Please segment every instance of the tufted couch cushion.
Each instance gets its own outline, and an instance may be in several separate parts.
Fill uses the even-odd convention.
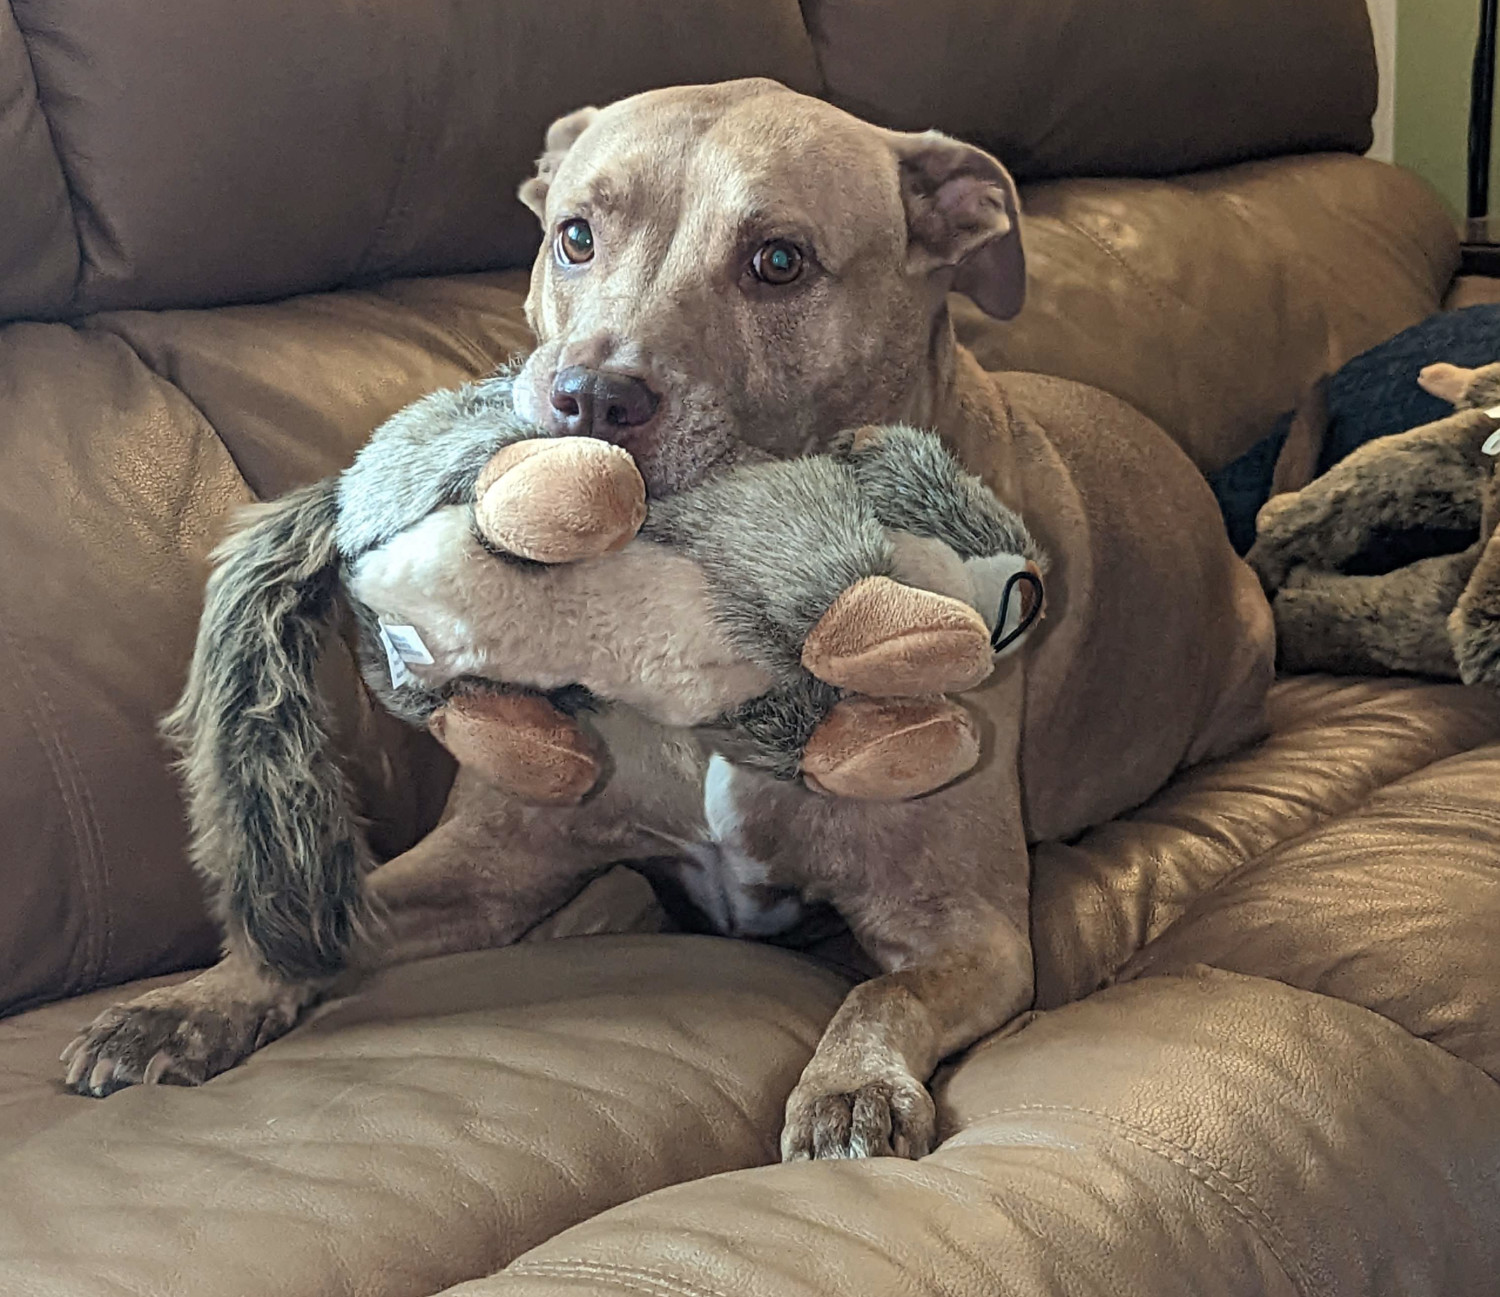
[[[27,1186],[0,1199],[0,1270],[36,1297],[105,1291],[175,1294],[419,1294],[497,1271],[464,1293],[836,1294],[969,1292],[1478,1293],[1500,1258],[1500,1025],[1492,1003],[1500,967],[1500,830],[1488,795],[1500,760],[1500,708],[1456,686],[1309,678],[1278,686],[1269,741],[1181,780],[1133,815],[1036,855],[1039,1013],[959,1060],[937,1083],[944,1145],[927,1161],[750,1170],[774,1159],[782,1100],[849,980],[823,962],[747,944],[678,936],[575,937],[393,969],[201,1090],[135,1089],[100,1103],[56,1094],[55,1053],[97,1002],[48,1006],[0,1025],[0,1183]]]

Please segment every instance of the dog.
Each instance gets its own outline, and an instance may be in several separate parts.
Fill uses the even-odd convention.
[[[772,936],[810,907],[833,906],[881,971],[847,995],[788,1100],[781,1144],[784,1159],[925,1155],[937,1133],[927,1082],[939,1061],[1012,1020],[1033,1001],[1028,843],[1071,835],[1140,804],[1182,767],[1240,748],[1261,733],[1274,656],[1271,613],[1254,575],[1233,555],[1208,485],[1166,434],[1117,398],[1036,374],[989,375],[955,342],[947,296],[957,290],[1002,320],[1022,309],[1027,279],[1017,188],[994,156],[943,134],[890,132],[766,79],[653,91],[557,120],[521,197],[543,224],[525,309],[538,343],[514,381],[516,411],[559,432],[606,436],[631,452],[652,494],[665,496],[750,453],[783,458],[825,450],[843,429],[895,422],[936,430],[967,468],[1028,522],[1051,561],[1047,618],[1022,651],[965,698],[983,731],[984,757],[970,776],[919,800],[893,804],[843,801],[707,756],[690,732],[662,729],[622,707],[595,718],[602,742],[633,754],[588,801],[574,808],[530,807],[460,770],[443,822],[419,845],[368,874],[368,896],[386,918],[367,960],[382,963],[511,943],[611,866],[689,857],[713,885],[697,899],[711,929],[735,935]],[[86,1094],[164,1080],[199,1083],[288,1029],[326,983],[279,977],[231,925],[222,962],[194,979],[106,1011],[66,1052],[68,1082]]]

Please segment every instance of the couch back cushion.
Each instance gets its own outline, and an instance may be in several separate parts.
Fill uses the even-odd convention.
[[[990,145],[1022,175],[1168,172],[1311,148],[1364,149],[1376,80],[1364,0],[931,0],[612,0],[403,3],[399,0],[151,0],[11,0],[0,8],[0,174],[20,179],[0,193],[0,318],[260,300],[397,276],[519,266],[529,260],[538,234],[515,195],[554,116],[658,85],[766,74],[895,126],[940,127]]]
[[[100,5],[96,0],[13,0],[72,197],[84,267],[71,311],[244,301],[400,275],[519,265],[530,258],[536,221],[515,197],[553,118],[587,101],[606,101],[659,84],[768,74],[811,92],[821,85],[796,0],[580,0],[563,7],[537,0],[502,3],[305,0],[166,0]]]
[[[1092,175],[1161,175],[1281,153],[1327,150],[1367,150],[1378,89],[1366,0],[950,0],[805,0],[803,8],[814,37],[829,97],[862,115],[908,130],[936,125],[993,149],[1021,178]]]
[[[70,300],[78,270],[78,251],[65,181],[37,95],[27,45],[9,7],[0,7],[0,177],[4,178],[0,186],[0,319],[56,313]]]

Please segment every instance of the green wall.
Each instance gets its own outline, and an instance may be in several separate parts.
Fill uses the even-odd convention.
[[[1399,0],[1397,15],[1397,65],[1394,144],[1396,161],[1418,172],[1437,188],[1456,216],[1461,216],[1464,208],[1469,82],[1480,0]],[[1500,131],[1497,127],[1495,152],[1492,158],[1491,211],[1500,214]]]

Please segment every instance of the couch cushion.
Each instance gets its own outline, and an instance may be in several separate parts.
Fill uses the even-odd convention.
[[[527,277],[523,271],[501,274],[390,282],[373,288],[290,299],[284,302],[201,311],[113,312],[90,317],[84,327],[115,335],[130,345],[157,374],[177,385],[217,432],[256,495],[268,499],[345,467],[380,422],[417,397],[485,373],[532,344],[522,313]]]
[[[604,1214],[553,1239],[492,1278],[454,1288],[450,1297],[859,1297],[892,1292],[927,1297],[982,1293],[1006,1297],[1158,1297],[1166,1293],[1242,1297],[1444,1297],[1493,1291],[1500,1246],[1500,1089],[1479,1071],[1356,1006],[1255,979],[1207,971],[1191,977],[1148,978],[1057,1011],[973,1051],[937,1093],[948,1140],[924,1161],[825,1162],[742,1172],[660,1192]]]
[[[79,256],[65,180],[38,99],[28,52],[9,5],[0,5],[0,173],[6,180],[0,191],[0,319],[25,315],[42,316],[59,314],[69,303],[77,276]]]
[[[1366,150],[1376,98],[1376,68],[1369,19],[1363,0],[1154,0],[1150,6],[1119,0],[803,0],[831,97],[856,111],[904,129],[940,127],[993,148],[1024,176],[1162,174],[1277,154],[1324,149]]]
[[[155,725],[181,688],[200,605],[208,550],[222,535],[232,509],[256,496],[271,497],[344,466],[380,420],[419,395],[487,371],[528,339],[521,317],[523,274],[390,283],[377,289],[216,311],[101,313],[76,330],[63,325],[13,325],[0,331],[0,394],[17,433],[0,442],[0,464],[9,487],[0,501],[1,640],[13,665],[0,689],[0,802],[9,830],[0,854],[14,898],[0,919],[0,1011],[211,959],[218,942],[199,883],[187,865],[181,796]],[[379,856],[403,850],[437,821],[452,769],[433,741],[377,710],[357,685],[348,652],[334,651],[326,674],[339,734]]]
[[[1069,844],[1045,843],[1034,850],[1033,928],[1040,1008],[1070,1002],[1111,981],[1144,946],[1135,970],[1178,969],[1199,959],[1335,992],[1372,1007],[1400,1004],[1393,992],[1436,1000],[1456,1022],[1487,1023],[1492,1048],[1500,1048],[1500,1020],[1493,1005],[1475,1002],[1476,988],[1500,975],[1500,951],[1477,936],[1496,913],[1498,876],[1486,859],[1485,774],[1500,756],[1500,701],[1481,691],[1408,679],[1372,680],[1302,677],[1280,682],[1271,695],[1271,734],[1253,750],[1190,770],[1142,808]],[[1441,941],[1452,939],[1451,966],[1444,968],[1416,914],[1425,905],[1441,925]],[[1396,1011],[1395,1019],[1426,1035],[1418,1018]],[[1434,814],[1435,799],[1441,799],[1448,822]],[[1334,981],[1316,982],[1321,967]]]
[[[209,959],[218,943],[185,855],[185,835],[175,786],[154,728],[173,698],[192,641],[206,548],[227,509],[247,498],[234,465],[199,413],[114,336],[80,334],[62,324],[31,324],[0,330],[0,405],[6,413],[0,441],[0,645],[7,667],[0,679],[0,814],[5,901],[0,911],[0,1010]]]
[[[1436,311],[1458,261],[1457,235],[1451,221],[1426,185],[1398,168],[1359,158],[1323,156],[1252,164],[1166,180],[1075,180],[1026,186],[1023,193],[1030,293],[1022,314],[1008,325],[987,319],[964,299],[955,299],[959,333],[989,369],[1031,370],[1072,378],[1114,393],[1159,422],[1206,472],[1222,467],[1271,431],[1280,415],[1296,406],[1313,383],[1357,354]]]
[[[625,1199],[680,1180],[774,1161],[781,1106],[847,984],[812,961],[747,943],[692,937],[589,937],[431,961],[391,971],[203,1088],[137,1087],[102,1101],[77,1098],[53,1102],[46,1129],[0,1152],[0,1184],[26,1190],[0,1194],[0,1271],[7,1289],[41,1297],[103,1292],[151,1293],[153,1297],[415,1295],[490,1271],[559,1230]]]
[[[90,0],[13,0],[70,187],[84,264],[72,309],[206,304],[267,298],[388,276],[516,266],[528,261],[537,239],[535,220],[514,195],[541,148],[546,125],[563,112],[658,85],[765,73],[812,92],[820,82],[796,0],[581,1],[562,10],[542,0],[337,3],[332,0],[156,0],[149,4],[98,4]]]

